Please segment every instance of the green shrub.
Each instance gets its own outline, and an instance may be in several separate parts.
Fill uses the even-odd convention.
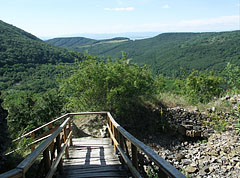
[[[78,69],[70,77],[65,79],[60,85],[60,89],[64,96],[66,96],[68,100],[67,108],[71,111],[111,111],[119,117],[128,117],[127,112],[138,103],[142,96],[148,96],[152,94],[154,90],[154,82],[152,74],[150,70],[146,66],[141,67],[134,64],[129,64],[125,56],[121,59],[112,60],[110,59],[107,61],[102,60],[98,60],[93,57],[89,56],[86,60],[78,63]]]
[[[189,98],[190,101],[194,103],[198,102],[202,102],[203,103],[208,102],[214,97],[219,97],[220,95],[223,90],[221,87],[221,84],[223,80],[223,78],[214,74],[213,72],[200,72],[196,70],[195,69],[185,80],[185,93]]]

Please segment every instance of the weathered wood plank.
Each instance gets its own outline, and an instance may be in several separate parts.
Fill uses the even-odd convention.
[[[81,138],[79,139],[73,139],[73,146],[69,147],[69,158],[65,158],[63,162],[64,171],[64,175],[59,177],[76,177],[84,178],[92,177],[90,178],[97,177],[127,177],[127,172],[125,168],[121,164],[116,154],[114,154],[114,150],[109,138]]]

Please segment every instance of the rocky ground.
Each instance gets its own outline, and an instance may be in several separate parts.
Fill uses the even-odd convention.
[[[189,139],[182,137],[178,137],[174,134],[170,135],[169,133],[162,134],[154,136],[147,140],[145,140],[150,147],[154,149],[157,153],[170,163],[180,170],[189,177],[197,177],[201,178],[204,177],[208,178],[223,177],[227,177],[240,178],[240,136],[233,131],[227,131],[223,133],[214,133],[206,140],[198,141]]]
[[[211,113],[201,113],[198,111],[188,111],[182,108],[168,108],[165,110],[167,119],[168,131],[165,133],[159,133],[144,139],[145,142],[161,156],[166,160],[184,173],[187,177],[206,178],[224,177],[235,178],[240,178],[240,135],[235,132],[234,125],[234,121],[229,113],[215,113],[216,118],[212,119],[212,112],[215,112],[214,108],[208,111]],[[214,124],[219,124],[219,127],[214,127],[220,129],[221,129],[221,124],[226,124],[223,130],[219,130],[213,129]],[[237,102],[233,102],[232,98],[229,102],[233,103],[233,107],[236,107]],[[202,123],[207,122],[211,123],[210,126]],[[222,119],[220,123],[218,119]]]

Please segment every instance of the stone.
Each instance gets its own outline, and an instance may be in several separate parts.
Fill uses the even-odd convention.
[[[212,165],[211,167],[210,165],[209,170],[210,173],[214,171],[215,169]]]
[[[235,168],[240,169],[240,162],[238,162],[235,166]]]
[[[184,164],[182,165],[188,165],[192,163],[193,162],[189,159],[183,159],[180,161]]]
[[[188,173],[194,173],[198,171],[198,168],[190,166],[189,166],[184,170]]]
[[[181,160],[182,159],[186,157],[184,155],[180,153],[180,154],[177,155],[176,159],[179,163]]]

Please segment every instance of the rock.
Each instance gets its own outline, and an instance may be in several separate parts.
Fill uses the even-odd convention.
[[[238,162],[235,166],[235,168],[240,169],[240,162]]]
[[[215,112],[216,111],[216,107],[212,107],[212,112]]]
[[[194,173],[198,171],[199,170],[195,167],[189,166],[184,170],[188,173]]]
[[[180,161],[184,164],[182,165],[188,165],[192,163],[193,162],[189,159],[183,159]]]
[[[232,166],[227,166],[227,170],[230,171],[232,171],[230,170],[234,167]]]
[[[211,167],[210,165],[209,170],[210,173],[214,171],[215,169],[212,165]]]
[[[177,155],[176,159],[179,163],[181,160],[182,159],[186,157],[184,155],[180,153],[180,154]]]
[[[230,98],[230,96],[228,95],[226,95],[225,100],[229,100]]]

